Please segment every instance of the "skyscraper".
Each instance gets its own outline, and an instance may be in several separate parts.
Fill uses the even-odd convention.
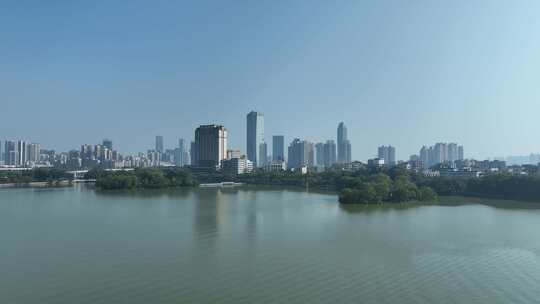
[[[378,147],[378,157],[379,159],[383,159],[385,164],[392,166],[396,164],[395,153],[395,147],[388,145],[390,146],[383,146],[385,145]]]
[[[195,134],[196,159],[197,163],[194,165],[201,167],[217,168],[221,166],[221,161],[227,158],[227,131],[224,126],[216,125],[202,125],[196,129]]]
[[[314,145],[308,141],[295,138],[289,146],[288,151],[288,168],[299,168],[305,166],[314,166],[314,155],[315,157]]]
[[[462,146],[458,146],[458,160],[464,160],[464,147]]]
[[[320,167],[324,167],[325,165],[325,153],[324,148],[325,144],[323,143],[316,143],[315,146],[316,162],[316,166]]]
[[[267,162],[268,159],[267,146],[266,142],[263,141],[263,142],[259,144],[259,154],[258,159],[259,167],[265,166]]]
[[[104,147],[112,151],[113,149],[113,144],[112,140],[108,139],[103,139],[102,144]]]
[[[26,166],[27,162],[28,150],[28,146],[26,142],[24,141],[18,141],[17,144],[17,165],[20,166]]]
[[[324,166],[328,168],[329,167],[333,166],[337,161],[336,146],[336,144],[334,140],[327,140],[325,144],[324,145]]]
[[[259,112],[252,111],[247,114],[247,132],[246,141],[247,155],[248,159],[252,161],[255,166],[261,166],[261,162],[258,160],[260,144],[264,142],[264,115]]]
[[[186,151],[185,143],[184,139],[180,138],[178,142],[178,146],[174,151],[174,159],[175,165],[181,167],[186,165],[187,164]]]
[[[158,134],[155,139],[155,150],[160,153],[163,153],[164,151],[164,143],[163,136],[159,136]]]
[[[351,161],[351,145],[348,139],[348,133],[347,128],[343,122],[340,122],[338,126],[337,133],[337,158],[338,163],[350,163]]]
[[[5,162],[4,160],[5,165],[13,166],[17,166],[18,165],[17,158],[17,143],[14,141],[6,141],[5,144],[5,153],[4,158],[5,156]]]
[[[272,139],[272,153],[273,161],[285,161],[284,136],[280,135],[274,135]]]

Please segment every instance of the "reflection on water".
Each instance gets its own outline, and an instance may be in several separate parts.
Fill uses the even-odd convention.
[[[338,205],[334,194],[265,187],[182,189],[146,191],[98,192],[84,187],[57,189],[4,189],[0,191],[0,254],[0,303],[308,303],[535,303],[540,292],[540,215],[539,205],[463,198],[443,198],[436,204]]]

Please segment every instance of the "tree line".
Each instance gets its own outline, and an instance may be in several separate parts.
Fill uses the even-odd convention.
[[[52,184],[61,181],[66,180],[70,180],[74,177],[72,175],[67,173],[66,171],[54,168],[36,168],[31,170],[9,171],[0,171],[0,183],[6,184],[18,184],[22,185],[27,184],[33,182],[47,182]]]
[[[115,171],[93,170],[89,171],[84,177],[88,179],[96,179],[96,187],[105,190],[147,188],[153,188],[188,187],[196,186],[198,183],[190,171],[178,168],[163,169],[149,168],[144,168],[131,171]]]

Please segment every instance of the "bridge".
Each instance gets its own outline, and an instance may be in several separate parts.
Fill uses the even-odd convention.
[[[83,181],[86,174],[90,170],[76,170],[72,171],[68,171],[65,173],[72,174],[73,176],[74,181]],[[106,169],[103,171],[110,171],[114,172],[119,171],[132,171],[135,169],[131,168],[123,168],[121,169]]]

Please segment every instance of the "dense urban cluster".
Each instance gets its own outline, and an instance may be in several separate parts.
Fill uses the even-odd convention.
[[[527,159],[512,157],[508,163],[503,159],[477,161],[465,158],[463,146],[456,143],[436,143],[432,146],[424,146],[406,161],[397,160],[395,147],[388,145],[378,147],[377,156],[365,162],[353,161],[347,126],[342,122],[337,125],[337,138],[318,142],[294,137],[286,147],[285,136],[277,134],[271,137],[271,150],[266,140],[263,113],[252,111],[246,115],[246,153],[228,146],[228,131],[223,125],[201,125],[194,130],[194,139],[188,145],[185,139],[178,139],[176,148],[166,149],[163,136],[156,136],[154,148],[138,154],[125,156],[113,148],[113,140],[105,139],[99,144],[82,144],[79,149],[58,153],[53,150],[42,149],[40,144],[17,140],[0,141],[0,168],[3,173],[0,182],[26,181],[31,180],[34,173],[16,173],[38,168],[51,168],[64,170],[72,174],[72,179],[88,179],[92,172],[110,170],[109,174],[101,173],[98,184],[103,188],[127,188],[190,185],[200,182],[231,180],[250,183],[285,184],[313,184],[325,187],[315,180],[325,180],[325,173],[332,175],[336,172],[345,177],[356,174],[363,180],[350,187],[341,187],[339,182],[326,180],[326,187],[343,191],[342,201],[364,201],[421,200],[432,196],[428,189],[434,189],[438,193],[467,194],[484,193],[477,190],[478,183],[456,181],[453,185],[460,190],[446,192],[447,182],[440,184],[441,180],[466,180],[497,175],[525,177],[535,177],[539,172],[540,155],[532,155]],[[381,172],[393,168],[400,168],[409,174],[385,179],[390,189],[381,193],[381,175],[369,176],[358,172]],[[189,176],[189,182],[178,182],[174,174]],[[432,180],[432,184],[425,181],[418,182],[418,176]],[[528,185],[536,181],[519,180]],[[162,170],[141,170],[158,167]],[[413,181],[409,176],[415,176]]]

